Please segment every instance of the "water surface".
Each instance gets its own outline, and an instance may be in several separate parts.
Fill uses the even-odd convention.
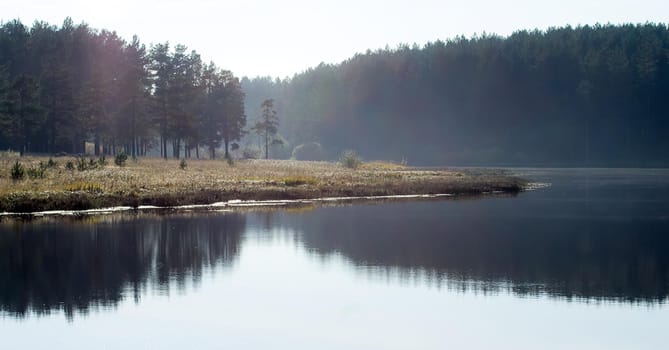
[[[550,187],[514,196],[387,202],[291,209],[224,212],[190,212],[167,215],[145,213],[0,222],[0,342],[3,348],[214,348],[381,349],[506,348],[663,349],[669,340],[665,329],[669,319],[669,170],[577,169],[513,169],[531,180],[550,183]]]

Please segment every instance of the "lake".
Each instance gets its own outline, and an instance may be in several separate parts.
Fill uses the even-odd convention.
[[[0,348],[131,349],[263,348],[322,349],[564,349],[665,349],[669,341],[669,204],[669,170],[605,169],[510,169],[516,174],[551,186],[519,194],[425,200],[343,203],[339,205],[241,211],[158,213],[144,212],[94,216],[0,221]]]

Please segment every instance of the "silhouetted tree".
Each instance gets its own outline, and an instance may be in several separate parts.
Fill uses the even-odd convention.
[[[263,138],[265,147],[265,159],[269,159],[269,146],[278,131],[279,122],[276,111],[273,109],[274,99],[265,99],[262,104],[262,113],[259,119],[252,128],[255,132]]]

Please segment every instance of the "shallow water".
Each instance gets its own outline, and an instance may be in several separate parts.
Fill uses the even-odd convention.
[[[0,223],[0,343],[3,348],[229,348],[382,349],[505,348],[661,349],[669,340],[665,329],[669,318],[669,170],[587,169],[512,169],[516,173],[551,186],[515,196],[404,201],[230,212],[183,212],[171,215],[132,213],[23,221],[3,219]]]

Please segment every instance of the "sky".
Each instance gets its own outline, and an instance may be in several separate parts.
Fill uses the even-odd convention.
[[[237,76],[254,76],[290,77],[320,63],[338,63],[356,54],[389,46],[393,48],[401,44],[423,44],[440,39],[445,40],[460,35],[470,36],[476,33],[493,33],[505,36],[522,29],[543,29],[568,25],[669,22],[669,0],[563,0],[559,1],[519,0],[498,1],[488,0],[384,0],[279,0],[216,1],[212,0],[109,0],[105,1],[81,0],[1,0],[0,5],[0,20],[5,22],[17,18],[28,25],[39,19],[59,26],[68,15],[76,23],[87,22],[92,28],[113,30],[129,41],[135,33],[145,45],[168,41],[172,44],[181,43],[197,51],[205,61],[213,61],[220,67],[231,70]]]

